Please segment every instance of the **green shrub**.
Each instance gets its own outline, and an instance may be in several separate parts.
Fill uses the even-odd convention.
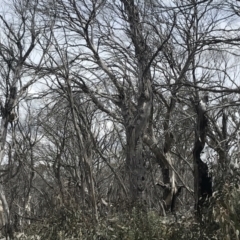
[[[178,240],[182,239],[193,240],[203,240],[212,239],[223,240],[234,239],[239,240],[240,224],[240,190],[237,184],[229,183],[225,183],[219,191],[214,192],[213,196],[210,201],[207,207],[203,210],[202,221],[198,222],[193,213],[187,216],[178,217],[178,221],[171,216],[162,217],[157,213],[153,211],[147,210],[142,206],[133,207],[131,210],[123,210],[101,218],[96,223],[90,211],[82,211],[70,206],[66,207],[63,206],[55,209],[50,216],[46,218],[41,222],[33,223],[25,232],[26,236],[37,235],[42,239],[57,240],[77,239],[96,240],[111,240],[115,239],[128,240],[169,240]]]

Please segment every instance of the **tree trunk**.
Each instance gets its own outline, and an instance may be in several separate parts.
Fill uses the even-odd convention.
[[[7,134],[9,123],[15,120],[11,118],[12,113],[13,114],[16,101],[17,101],[17,87],[15,86],[11,86],[10,88],[9,99],[6,99],[5,105],[4,107],[1,103],[1,114],[2,118],[1,123],[0,147],[0,161],[2,164],[4,157],[4,153],[7,136]],[[7,239],[9,236],[11,240],[12,239],[12,235],[11,222],[9,208],[4,189],[2,184],[0,184],[0,199],[2,202],[3,207],[4,215],[5,232]]]
[[[96,198],[95,193],[95,189],[93,176],[92,157],[91,147],[85,145],[87,145],[88,144],[83,144],[88,140],[89,145],[91,140],[91,139],[89,134],[85,134],[85,142],[83,139],[83,131],[81,132],[80,126],[77,121],[78,113],[78,111],[74,99],[71,87],[70,79],[66,78],[66,83],[68,88],[69,100],[71,111],[74,128],[76,132],[77,140],[78,140],[79,148],[81,151],[81,155],[79,158],[80,161],[82,161],[83,168],[85,172],[85,175],[86,185],[91,196],[91,202],[93,218],[97,221],[98,221],[98,215]],[[81,164],[80,162],[79,165]]]
[[[169,211],[173,212],[175,211],[175,207],[176,199],[178,193],[178,189],[176,185],[176,177],[174,171],[168,166],[164,167],[166,168],[162,168],[163,181],[164,185],[163,190],[163,199],[165,206],[165,211]],[[172,161],[171,157],[169,153],[166,153],[166,158],[170,164],[171,165],[172,165]]]
[[[142,24],[137,6],[135,6],[134,1],[125,0],[121,0],[124,6],[127,16],[127,20],[129,24],[129,31],[135,50],[135,56],[137,60],[138,68],[138,91],[136,111],[132,112],[128,109],[129,112],[123,111],[123,116],[129,115],[125,119],[125,123],[127,143],[126,166],[129,177],[130,191],[130,196],[132,201],[136,201],[141,195],[145,188],[145,171],[143,155],[143,138],[149,124],[149,120],[151,115],[152,103],[153,99],[152,95],[152,84],[151,75],[149,67],[150,56],[148,51],[149,49],[144,37],[142,29]],[[129,116],[133,114],[133,118],[129,120]]]
[[[127,130],[127,147],[126,162],[126,166],[129,179],[130,199],[134,202],[141,197],[141,195],[145,188],[144,184],[145,176],[145,172],[143,154],[142,150],[143,148],[142,136],[138,136],[136,132],[136,127],[128,127]]]
[[[165,188],[164,186],[163,195],[163,200],[165,204],[165,210],[168,211],[174,212],[175,208],[176,196],[178,192],[178,190],[176,184],[176,178],[175,173],[171,168],[172,165],[173,167],[173,163],[170,151],[174,140],[174,137],[171,131],[170,124],[171,115],[173,110],[174,110],[176,102],[176,98],[171,96],[171,100],[169,106],[167,106],[167,112],[165,118],[164,125],[164,134],[165,138],[164,145],[164,154],[168,163],[168,165],[162,168],[163,181]],[[174,96],[176,90],[174,90]]]
[[[195,109],[197,114],[197,122],[195,132],[195,142],[193,151],[194,169],[194,181],[195,203],[195,208],[197,211],[197,213],[200,217],[201,209],[206,201],[206,199],[212,195],[212,180],[208,172],[208,165],[202,161],[201,157],[201,153],[204,148],[206,140],[206,136],[208,124],[208,122],[205,111],[200,103],[197,105],[195,105]]]

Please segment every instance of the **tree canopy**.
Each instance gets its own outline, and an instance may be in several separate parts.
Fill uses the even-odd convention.
[[[206,223],[218,229],[218,239],[239,239],[239,229],[236,200],[239,195],[240,88],[239,69],[240,45],[240,2],[232,0],[174,0],[170,1],[148,0],[50,0],[13,0],[5,2],[0,14],[0,111],[1,117],[0,140],[0,198],[2,206],[2,218],[3,234],[13,240],[14,232],[24,231],[28,225],[34,229],[38,222],[57,222],[57,228],[48,235],[39,231],[45,239],[62,239],[59,234],[65,231],[67,237],[78,234],[72,229],[71,235],[64,227],[68,221],[65,217],[72,211],[76,213],[67,226],[90,221],[93,226],[101,226],[101,222],[137,210],[156,216],[169,218],[172,214],[186,216],[189,212],[198,224]]]

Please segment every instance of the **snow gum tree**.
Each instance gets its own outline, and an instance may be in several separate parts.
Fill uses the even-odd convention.
[[[14,21],[7,15],[1,15],[0,19],[4,30],[0,44],[1,72],[1,118],[0,155],[3,163],[7,139],[14,123],[19,101],[24,98],[28,88],[39,78],[45,82],[41,110],[38,115],[39,128],[45,135],[42,151],[35,149],[35,159],[45,159],[46,166],[39,163],[38,168],[45,170],[37,177],[52,186],[48,194],[48,201],[41,197],[41,203],[45,210],[49,203],[66,207],[71,201],[85,213],[90,212],[96,223],[99,216],[110,212],[112,204],[121,208],[124,201],[132,206],[139,202],[152,209],[156,207],[163,214],[176,211],[179,206],[188,208],[195,203],[196,210],[200,210],[211,196],[216,187],[215,183],[228,179],[224,173],[230,174],[232,165],[237,166],[237,159],[239,123],[239,85],[238,81],[239,71],[239,4],[230,1],[203,1],[164,1],[120,0],[116,1],[100,0],[40,0],[35,3],[22,1],[17,2],[18,20]],[[6,219],[9,224],[9,209],[2,184],[1,199],[4,204]],[[45,171],[49,172],[51,176],[45,177]],[[53,196],[55,191],[57,200]]]

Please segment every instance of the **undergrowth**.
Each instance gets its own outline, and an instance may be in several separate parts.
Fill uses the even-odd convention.
[[[237,185],[226,183],[221,190],[214,192],[213,196],[209,201],[208,207],[204,209],[201,222],[196,220],[194,213],[180,216],[176,219],[172,216],[162,217],[157,212],[139,207],[134,207],[130,210],[112,213],[104,217],[100,217],[96,223],[91,212],[78,210],[74,208],[63,206],[56,209],[46,218],[39,222],[31,224],[25,231],[25,235],[30,236],[37,235],[39,239],[60,240],[74,239],[99,240],[111,240],[115,239],[124,240],[176,240],[184,239],[191,240],[205,240],[209,239],[228,240],[239,240],[240,222],[240,189]]]

